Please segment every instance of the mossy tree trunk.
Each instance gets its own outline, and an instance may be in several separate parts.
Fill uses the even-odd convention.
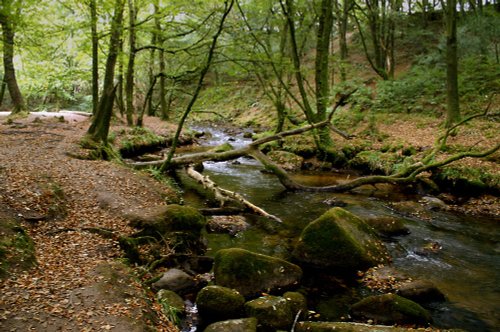
[[[4,75],[4,81],[6,82],[13,106],[12,114],[23,112],[27,109],[25,102],[18,85],[13,59],[14,55],[16,17],[20,12],[21,8],[18,4],[17,8],[12,0],[3,0],[0,10],[0,24],[2,28],[3,40],[3,53]]]
[[[112,114],[116,90],[116,86],[114,84],[114,77],[115,67],[120,49],[121,41],[124,4],[124,0],[116,0],[114,7],[114,14],[111,26],[111,31],[109,49],[107,58],[103,88],[97,111],[87,132],[88,137],[93,141],[97,143],[101,143],[106,147],[109,130],[110,122]]]
[[[446,40],[446,57],[447,79],[447,106],[446,127],[449,128],[460,119],[458,80],[458,66],[457,43],[457,15],[456,10],[457,0],[442,1],[442,5],[445,10]]]
[[[97,13],[96,0],[90,0],[89,4],[91,20],[91,33],[92,55],[92,113],[94,116],[97,112],[99,98],[99,66],[98,43],[99,41],[97,27]]]
[[[134,101],[134,80],[135,72],[136,42],[136,31],[135,29],[137,13],[137,8],[135,0],[128,0],[129,19],[128,34],[129,48],[129,52],[125,84],[126,112],[127,125],[130,126],[134,125],[133,116],[135,112]]]
[[[319,24],[317,34],[316,57],[315,62],[316,104],[316,113],[314,117],[314,123],[320,122],[325,120],[327,116],[327,109],[329,102],[330,93],[329,74],[329,59],[330,39],[333,27],[333,0],[322,0],[319,9],[320,14],[319,19]],[[322,149],[328,149],[333,145],[328,128],[318,130],[319,139]]]
[[[347,79],[345,64],[348,58],[347,36],[348,22],[349,14],[353,6],[353,0],[335,0],[333,4],[334,6],[337,22],[338,35],[339,43],[340,67],[340,72],[341,80],[344,81]]]
[[[212,39],[205,63],[200,72],[197,85],[189,103],[186,108],[179,121],[176,132],[174,136],[170,150],[166,159],[160,167],[160,171],[163,172],[170,168],[172,159],[175,153],[181,132],[185,122],[198,98],[200,92],[202,88],[205,77],[209,70],[213,60],[218,40],[223,31],[224,24],[234,4],[234,0],[225,1],[223,14],[218,24],[217,29]]]

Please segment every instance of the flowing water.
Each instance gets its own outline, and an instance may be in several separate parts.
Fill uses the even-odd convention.
[[[415,279],[426,279],[431,281],[446,295],[446,303],[434,304],[431,309],[435,326],[446,328],[460,328],[470,331],[500,331],[500,219],[479,218],[438,211],[427,211],[425,219],[400,215],[389,207],[389,202],[416,199],[391,188],[382,186],[380,190],[367,190],[354,194],[286,192],[274,176],[262,172],[262,167],[252,159],[241,158],[236,162],[204,163],[204,173],[224,188],[240,193],[250,201],[282,219],[283,225],[277,225],[272,221],[257,217],[253,218],[253,227],[235,236],[224,234],[208,234],[209,255],[222,248],[239,247],[261,253],[284,257],[288,252],[290,243],[308,223],[330,208],[324,201],[333,197],[347,204],[344,208],[363,218],[385,215],[395,216],[402,219],[412,233],[394,238],[386,243],[393,257],[394,267]],[[322,292],[315,302],[315,308],[324,318],[339,319],[333,314],[330,318],[329,307],[339,306],[339,301],[353,301],[343,295]],[[327,185],[346,178],[349,174],[314,173],[297,175],[296,180],[311,185]],[[202,128],[195,129],[210,130],[212,134],[204,143],[212,146],[228,142],[230,137],[221,130]],[[437,243],[441,249],[434,254],[424,254],[421,249],[430,243]],[[230,142],[235,148],[248,142],[240,135],[232,135]]]

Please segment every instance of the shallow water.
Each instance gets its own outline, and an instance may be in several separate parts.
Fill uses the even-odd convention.
[[[204,163],[205,174],[224,188],[240,193],[250,201],[282,219],[283,225],[262,218],[252,217],[253,227],[235,237],[225,234],[208,234],[209,255],[222,248],[239,247],[262,253],[283,257],[287,256],[291,240],[310,222],[330,208],[324,201],[333,197],[347,204],[346,209],[361,217],[388,215],[399,217],[411,231],[410,235],[397,237],[386,243],[393,257],[396,268],[414,278],[431,280],[446,295],[447,303],[433,305],[431,309],[435,326],[445,328],[460,328],[470,331],[491,331],[500,330],[500,228],[498,220],[459,215],[448,212],[428,211],[426,220],[402,216],[388,207],[388,202],[415,199],[389,187],[380,186],[379,190],[371,189],[352,194],[286,192],[273,175],[263,173],[260,165],[251,159],[241,158],[236,162]],[[314,308],[328,318],[328,308],[349,304],[350,297],[345,294],[322,292]],[[298,174],[296,180],[311,185],[327,185],[346,178],[351,175],[338,173]],[[216,130],[206,144],[215,145],[225,143],[229,138],[224,132]],[[422,253],[421,248],[432,242],[442,247],[437,253],[428,254]],[[237,146],[246,142],[239,134],[231,143]]]

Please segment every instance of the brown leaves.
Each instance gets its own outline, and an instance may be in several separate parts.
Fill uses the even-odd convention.
[[[162,189],[151,179],[144,176],[137,176],[133,171],[109,162],[76,160],[67,156],[64,152],[72,150],[84,134],[87,126],[73,126],[65,123],[36,125],[44,128],[35,135],[30,129],[31,124],[27,123],[27,129],[15,131],[17,135],[1,135],[6,127],[0,123],[0,204],[4,204],[21,216],[29,215],[50,216],[51,209],[63,204],[66,213],[57,220],[51,217],[42,218],[25,226],[35,245],[38,265],[30,271],[11,275],[0,283],[0,325],[9,329],[28,330],[32,328],[36,330],[59,329],[63,330],[96,331],[112,330],[118,327],[117,323],[133,322],[142,316],[142,311],[150,308],[143,299],[141,285],[132,283],[131,287],[136,290],[126,299],[111,299],[107,302],[92,301],[80,293],[104,281],[104,276],[95,273],[96,266],[114,260],[122,255],[116,241],[80,230],[85,227],[97,227],[111,229],[121,234],[129,234],[134,231],[120,214],[126,209],[142,206],[146,207],[163,204]],[[114,204],[103,208],[97,200],[98,194],[105,191],[112,193]],[[170,326],[158,330],[174,331]],[[163,320],[165,327],[170,325]]]

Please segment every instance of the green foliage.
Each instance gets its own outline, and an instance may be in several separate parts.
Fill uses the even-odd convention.
[[[15,222],[16,221],[1,218],[0,221],[0,279],[6,276],[10,272],[16,269],[26,269],[35,265],[36,263],[34,243],[24,229]]]
[[[180,326],[182,319],[183,311],[178,308],[174,306],[170,305],[168,299],[164,299],[162,298],[158,300],[161,306],[163,314],[167,317],[170,322],[177,326]]]
[[[416,112],[420,113],[425,112],[434,111],[441,108],[441,104],[445,103],[445,81],[445,72],[441,66],[417,65],[397,80],[387,81],[379,81],[377,87],[377,96],[374,105],[374,110],[379,111],[386,111],[398,113],[404,112],[411,113]]]

